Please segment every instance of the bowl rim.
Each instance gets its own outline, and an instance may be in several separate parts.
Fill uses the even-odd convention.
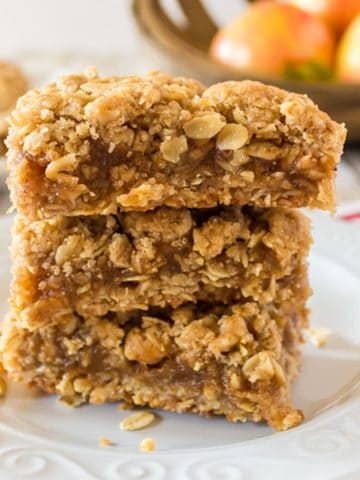
[[[283,78],[275,75],[266,75],[245,69],[240,70],[215,61],[204,51],[196,47],[192,44],[184,40],[175,33],[176,29],[170,30],[162,20],[160,16],[155,15],[155,10],[151,18],[152,22],[147,21],[144,11],[149,14],[154,7],[160,3],[156,0],[155,2],[147,0],[133,0],[132,4],[132,8],[136,22],[141,31],[154,43],[169,55],[170,52],[184,59],[184,50],[189,58],[185,60],[187,64],[196,63],[197,69],[202,71],[213,77],[227,77],[235,79],[240,79],[245,78],[255,80],[260,82],[287,85],[291,84],[299,91],[303,89],[321,93],[328,92],[338,93],[343,96],[352,94],[360,98],[360,83],[352,83],[340,82],[335,80],[323,81],[304,80]]]

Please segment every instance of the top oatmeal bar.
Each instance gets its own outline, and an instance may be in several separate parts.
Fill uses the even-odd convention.
[[[112,214],[118,211],[145,211],[161,206],[196,208],[209,208],[218,205],[245,204],[262,207],[308,207],[334,209],[333,179],[345,138],[346,128],[333,121],[307,97],[250,81],[218,83],[207,89],[195,80],[171,77],[161,73],[152,73],[143,77],[118,77],[100,78],[94,70],[90,69],[82,75],[69,75],[41,89],[32,90],[20,99],[10,119],[11,129],[8,139],[9,152],[8,163],[10,171],[9,184],[13,202],[20,212],[32,218],[52,217],[57,214],[68,215]]]

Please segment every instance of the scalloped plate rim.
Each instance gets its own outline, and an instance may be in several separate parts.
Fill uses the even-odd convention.
[[[18,473],[14,476],[1,465],[2,456],[17,452],[31,452],[38,449],[42,450],[45,459],[56,455],[64,457],[64,463],[77,465],[84,472],[76,479],[96,478],[130,480],[137,478],[152,479],[168,479],[172,478],[201,480],[217,478],[204,473],[199,476],[196,469],[201,467],[201,462],[209,466],[220,454],[224,456],[233,455],[235,464],[239,463],[234,454],[247,451],[246,459],[249,464],[251,458],[262,458],[264,462],[269,462],[273,459],[283,464],[297,464],[299,459],[292,457],[281,460],[282,456],[275,452],[279,447],[283,448],[297,438],[303,438],[307,435],[323,431],[338,432],[343,435],[342,419],[349,419],[355,412],[356,424],[350,428],[350,435],[354,436],[352,446],[355,451],[360,448],[360,388],[355,388],[348,394],[349,398],[344,394],[341,402],[293,430],[259,438],[218,446],[198,447],[194,449],[180,448],[156,451],[150,457],[130,451],[128,447],[122,450],[101,449],[85,446],[76,446],[75,459],[67,456],[71,450],[74,455],[74,446],[63,444],[25,432],[18,432],[15,428],[3,424],[0,414],[0,430],[7,433],[21,444],[25,442],[23,446],[8,448],[4,445],[4,440],[0,438],[0,468],[1,478],[11,480],[19,478]],[[339,248],[339,239],[346,241],[360,252],[360,229],[328,218],[320,213],[309,213],[315,224],[315,238],[320,239],[320,244],[315,244],[312,251],[321,256],[329,257],[328,251],[329,243],[336,243],[331,247],[337,251],[331,260],[349,271],[360,279],[360,257],[355,259],[350,249]],[[118,465],[137,465],[139,460],[146,465],[159,464],[158,476],[135,476],[130,471],[116,477]],[[115,462],[106,471],[104,476],[98,477],[99,473],[93,474],[82,463],[90,452],[101,462],[106,462],[112,457]],[[0,245],[9,237],[9,230],[13,216],[0,217]],[[360,472],[360,460],[352,452],[351,463],[344,465],[345,474]],[[184,460],[184,465],[180,469],[170,463],[180,457]],[[339,479],[343,473],[332,475],[321,472],[324,479]],[[0,256],[0,270],[3,270],[3,264],[7,256],[3,252]],[[40,480],[49,478],[37,472],[34,478]],[[51,476],[53,480],[57,479],[57,472],[60,467],[56,467],[55,474]],[[316,458],[311,457],[311,463],[316,466]],[[219,463],[219,468],[227,468],[226,464]],[[273,478],[269,466],[268,479]],[[44,444],[52,448],[44,451]],[[319,461],[323,462],[324,458],[320,456]],[[29,448],[29,439],[33,442]],[[191,473],[195,467],[195,476]],[[338,255],[342,249],[342,257]],[[228,479],[236,478],[229,475]],[[264,450],[270,450],[267,455]],[[250,468],[246,462],[246,469]],[[327,244],[323,243],[326,238]],[[207,471],[205,466],[203,472]],[[325,457],[329,463],[329,458]]]

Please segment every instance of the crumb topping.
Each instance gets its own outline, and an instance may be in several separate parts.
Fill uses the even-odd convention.
[[[41,89],[32,90],[20,99],[10,119],[11,130],[8,142],[10,150],[8,163],[10,171],[9,184],[13,200],[18,209],[34,217],[50,217],[56,214],[70,215],[115,213],[119,210],[149,210],[162,205],[174,207],[207,208],[222,204],[254,205],[262,207],[277,206],[308,206],[333,209],[333,178],[345,137],[345,130],[317,108],[309,98],[251,81],[219,83],[207,89],[193,79],[176,78],[157,72],[141,77],[99,77],[93,72],[80,75],[68,75]]]

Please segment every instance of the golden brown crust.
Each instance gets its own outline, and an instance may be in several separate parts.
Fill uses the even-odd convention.
[[[333,190],[334,171],[343,147],[345,128],[334,122],[314,105],[309,98],[255,82],[225,82],[206,89],[194,80],[171,77],[157,72],[144,77],[122,77],[99,78],[94,71],[81,75],[70,75],[40,90],[32,90],[20,100],[11,118],[11,133],[8,140],[10,176],[9,181],[13,202],[20,211],[34,218],[50,217],[56,214],[70,215],[115,213],[119,210],[148,210],[163,205],[174,207],[207,208],[222,204],[249,204],[262,207],[279,206],[299,207],[304,206],[332,209],[334,205]]]

